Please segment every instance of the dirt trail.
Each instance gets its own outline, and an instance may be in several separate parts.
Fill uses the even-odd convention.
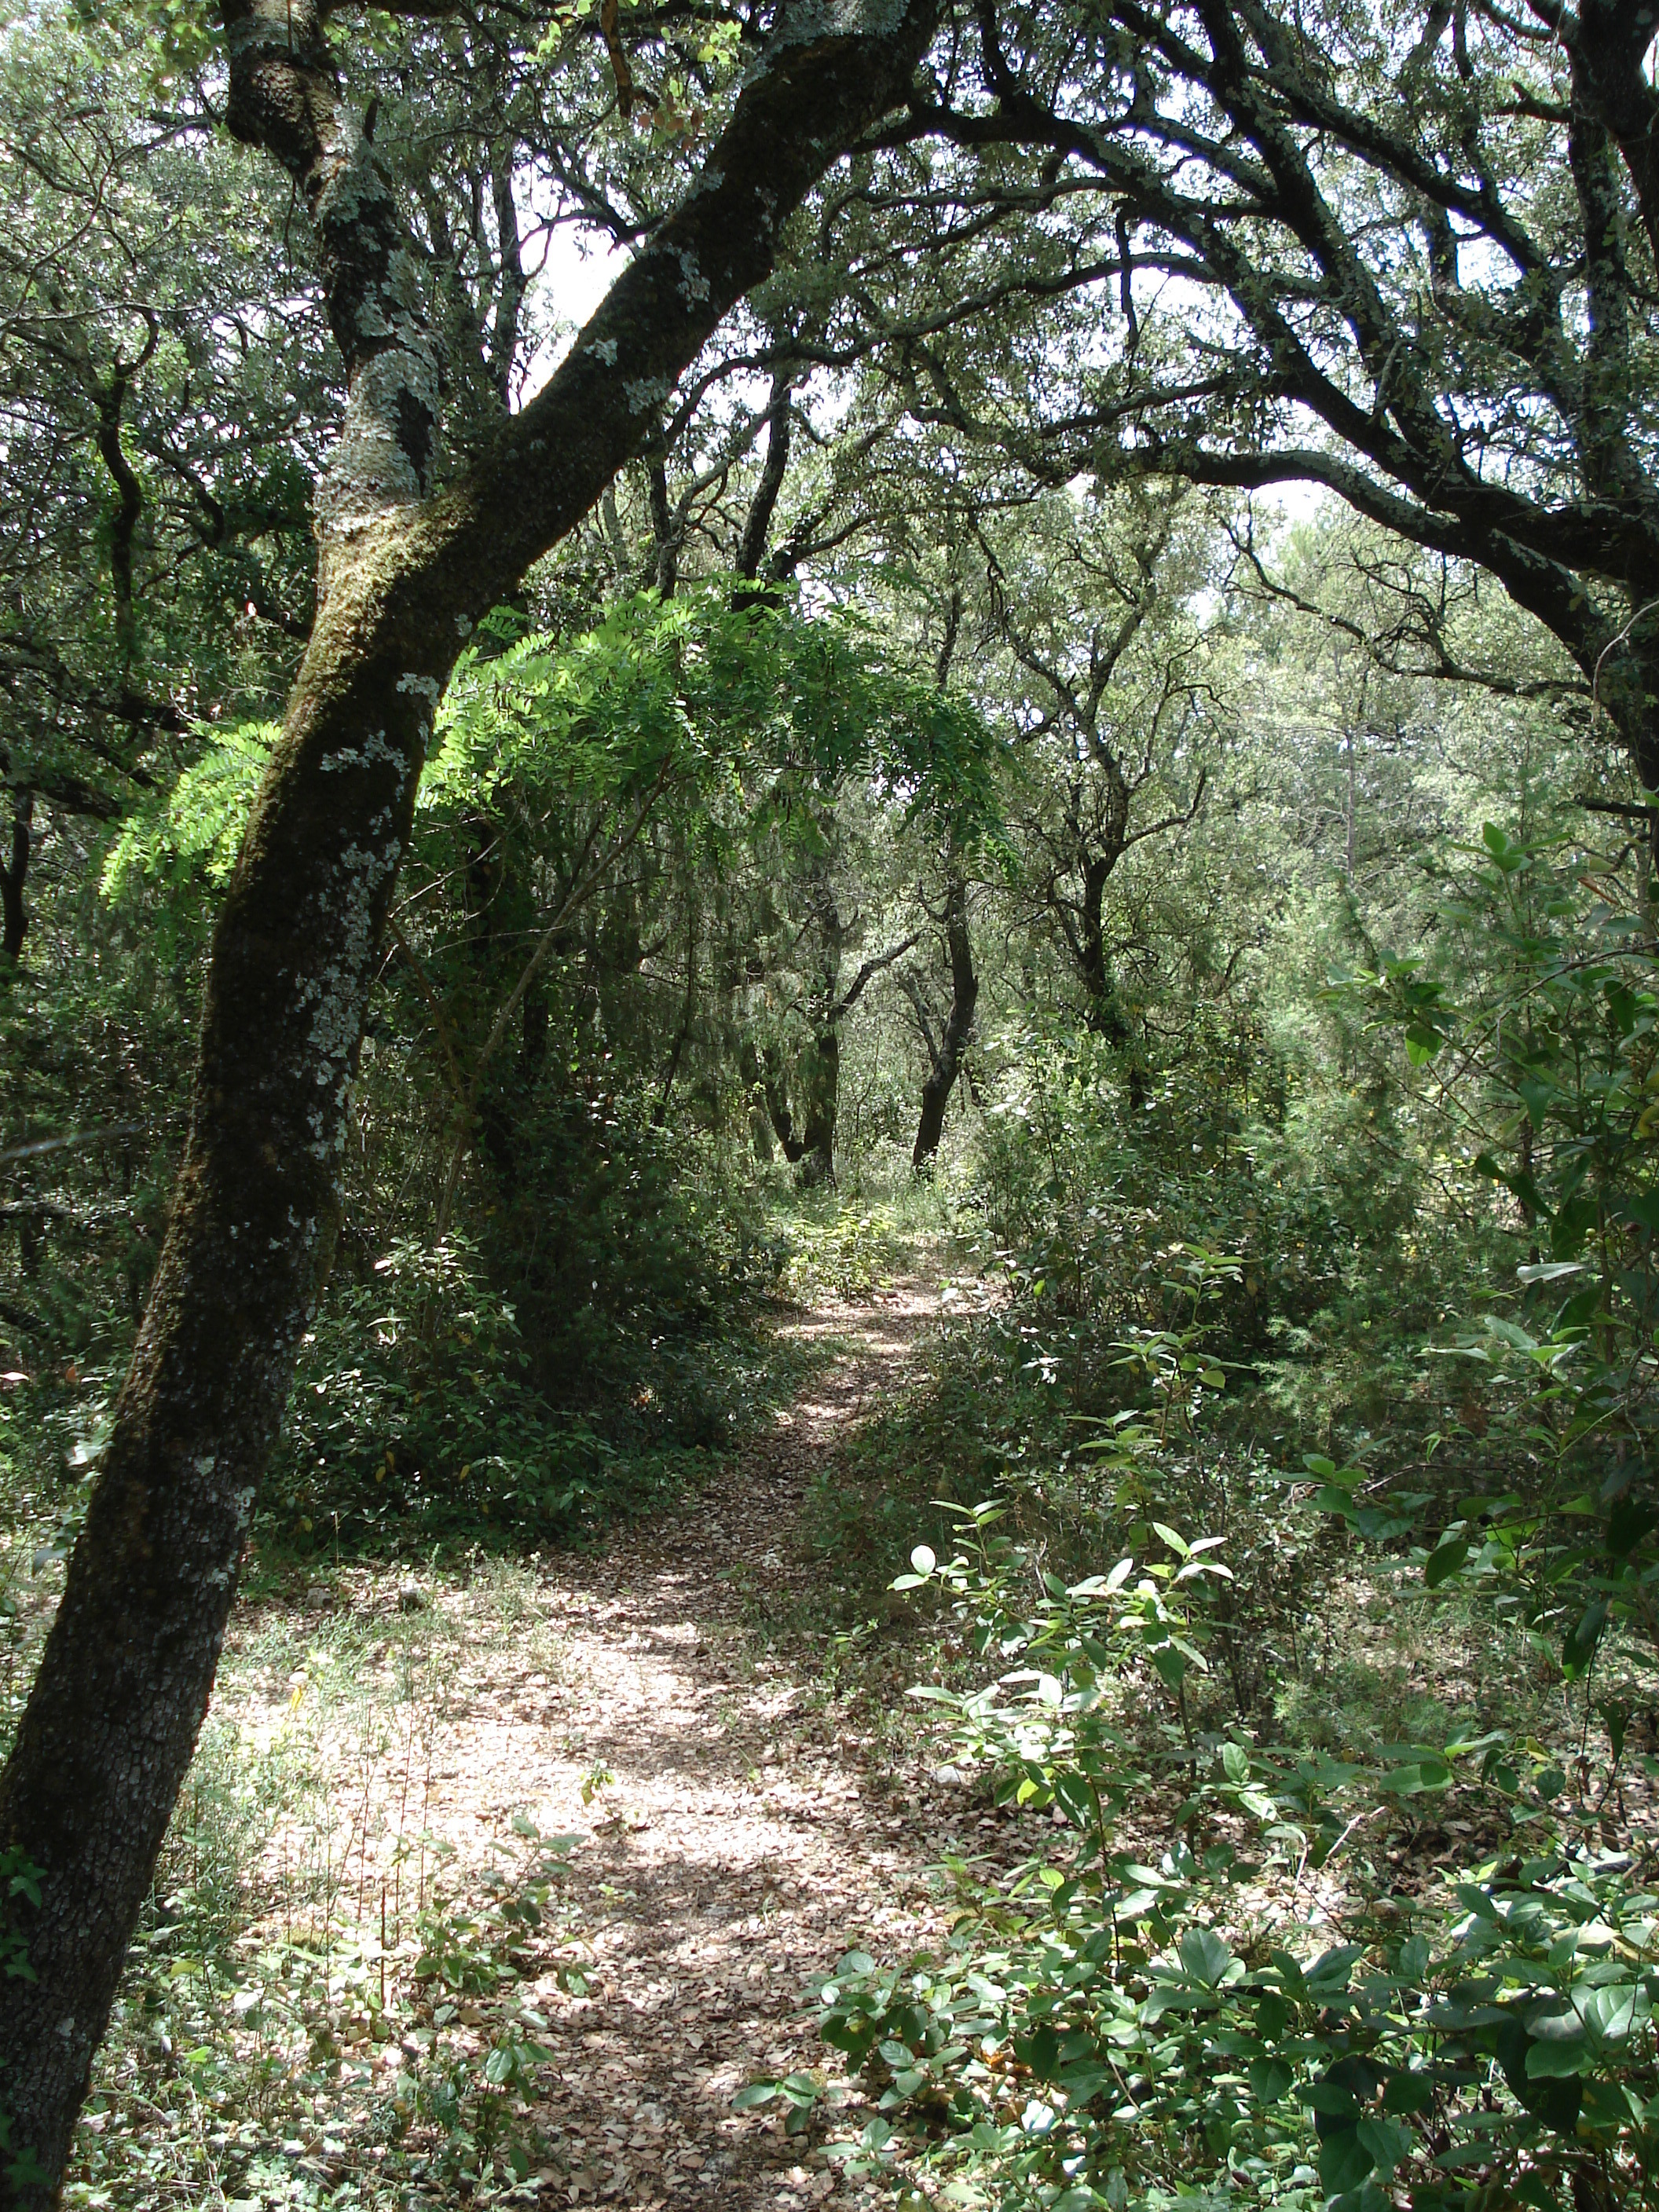
[[[938,1311],[937,1287],[908,1280],[864,1306],[822,1308],[790,1326],[793,1334],[846,1344],[776,1426],[747,1449],[726,1487],[629,1535],[591,1565],[560,1560],[544,1601],[563,1649],[559,1682],[523,1692],[506,1741],[487,1746],[460,1720],[454,1750],[470,1769],[480,1755],[546,1833],[581,1829],[593,1838],[578,1854],[574,1897],[597,1960],[589,2000],[552,2008],[547,2037],[562,2081],[544,2116],[563,2172],[544,2180],[544,2202],[599,2200],[634,2209],[705,2201],[717,2189],[723,2211],[851,2201],[860,2192],[822,2158],[785,2139],[765,2114],[734,2115],[730,2100],[748,2078],[821,2063],[825,2055],[800,2007],[803,1984],[854,1943],[897,1955],[932,1933],[921,1875],[940,1838],[874,1791],[854,1746],[840,1747],[786,1662],[746,1656],[740,1588],[753,1575],[784,1589],[820,1570],[802,1561],[795,1528],[805,1487],[872,1404],[897,1388],[921,1330]]]

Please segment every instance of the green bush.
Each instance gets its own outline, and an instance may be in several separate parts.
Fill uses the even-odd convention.
[[[1519,2203],[1546,2211],[1659,2203],[1659,2066],[1652,2008],[1659,1987],[1659,1901],[1638,1859],[1597,1844],[1596,1822],[1557,1811],[1565,1779],[1546,1763],[1521,1761],[1502,1741],[1399,1747],[1376,1767],[1255,1747],[1245,1735],[1196,1729],[1187,1690],[1206,1670],[1216,1600],[1229,1575],[1214,1544],[1157,1530],[1164,1558],[1065,1586],[995,1529],[995,1507],[963,1516],[966,1546],[943,1564],[923,1547],[897,1587],[939,1594],[999,1673],[977,1690],[920,1692],[950,1711],[957,1758],[992,1771],[999,1795],[1056,1815],[1073,1840],[1061,1862],[1036,1853],[1010,1886],[960,1916],[946,1957],[896,1968],[852,1954],[818,1990],[823,2035],[863,2070],[878,2111],[850,2155],[878,2161],[904,2125],[986,2200],[1010,2206],[1148,2208],[1211,2200],[1352,2212],[1479,2212]],[[1446,1884],[1399,1896],[1355,1882],[1320,1912],[1344,1940],[1323,1942],[1308,1925],[1311,1884],[1375,1809],[1478,1772],[1510,1809],[1514,1840]],[[1150,1863],[1121,1833],[1149,1817],[1180,1839]]]
[[[609,1520],[661,1501],[694,1477],[710,1450],[727,1449],[738,1432],[740,1405],[752,1401],[757,1351],[738,1335],[665,1332],[659,1310],[607,1315],[596,1297],[570,1302],[562,1330],[532,1345],[475,1245],[458,1235],[434,1245],[400,1239],[362,1279],[339,1280],[302,1348],[287,1425],[261,1497],[265,1536],[301,1551],[332,1545],[416,1552],[438,1542],[576,1540]],[[575,1404],[552,1396],[551,1382],[576,1370],[591,1348],[587,1386]]]

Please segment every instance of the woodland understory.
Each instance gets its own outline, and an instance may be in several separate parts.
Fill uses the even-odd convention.
[[[126,15],[39,0],[0,37],[0,2209],[878,2206],[1043,2212],[1607,2212],[1659,2204],[1659,114],[1653,10],[1596,0],[516,1],[149,0]]]

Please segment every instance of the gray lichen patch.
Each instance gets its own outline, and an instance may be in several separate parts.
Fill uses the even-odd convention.
[[[636,415],[648,411],[661,403],[672,388],[670,380],[659,377],[626,380],[623,385],[623,396],[631,412]]]
[[[305,1149],[319,1162],[332,1166],[344,1148],[347,1102],[371,969],[380,897],[398,867],[402,847],[391,807],[381,809],[368,826],[368,842],[348,842],[331,872],[336,949],[332,957],[301,983],[297,995],[300,1012],[310,1011],[303,1055],[312,1080],[324,1095],[305,1115],[311,1139]]]
[[[331,456],[318,498],[319,529],[325,535],[341,535],[395,507],[419,501],[426,490],[422,467],[410,450],[410,414],[417,413],[429,429],[438,418],[440,388],[439,366],[430,347],[397,343],[370,357],[355,379],[340,441]]]
[[[702,274],[694,252],[682,249],[677,253],[682,273],[679,289],[688,305],[694,306],[710,298],[710,287],[708,278]]]
[[[399,796],[410,772],[410,764],[404,750],[391,741],[383,727],[368,732],[358,747],[340,747],[324,755],[319,764],[321,773],[341,773],[354,769],[387,766],[394,771]]]

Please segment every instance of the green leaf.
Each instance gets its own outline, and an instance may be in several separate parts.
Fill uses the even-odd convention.
[[[1361,2140],[1357,2124],[1337,2130],[1322,2139],[1318,2155],[1318,2171],[1322,2185],[1328,2195],[1336,2196],[1358,2188],[1372,2170],[1374,2160],[1370,2149]]]
[[[1206,1928],[1188,1928],[1179,1939],[1178,1954],[1188,1978],[1209,1989],[1219,1986],[1235,1959],[1228,1945],[1212,1929]]]
[[[1084,2065],[1061,2070],[1054,2077],[1055,2086],[1065,2093],[1069,2111],[1079,2111],[1103,2091],[1115,2086],[1115,2078],[1107,2069]]]
[[[1403,2069],[1391,2075],[1384,2091],[1382,2101],[1385,2113],[1403,2115],[1424,2112],[1432,2108],[1435,2093],[1432,2081],[1425,2074]]]
[[[1541,1133],[1550,1104],[1559,1094],[1557,1086],[1551,1083],[1523,1079],[1517,1082],[1516,1089],[1525,1103],[1533,1131]]]
[[[1583,1674],[1590,1667],[1608,1620],[1608,1607],[1605,1601],[1597,1597],[1588,1603],[1565,1639],[1563,1649],[1563,1666],[1571,1679]]]
[[[1607,1549],[1616,1558],[1627,1558],[1659,1525],[1659,1510],[1630,1492],[1614,1503],[1607,1516]]]
[[[1367,2118],[1360,2119],[1355,2130],[1360,2148],[1369,2154],[1374,2168],[1384,2179],[1408,2154],[1413,2140],[1412,2131],[1395,2119]]]
[[[1468,1556],[1470,1547],[1467,1538],[1456,1537],[1443,1542],[1431,1553],[1425,1565],[1424,1581],[1430,1589],[1439,1589],[1460,1571]]]
[[[1526,2075],[1530,2081],[1580,2075],[1589,2071],[1595,2063],[1594,2047],[1577,2014],[1571,2013],[1533,2021],[1526,2058]]]
[[[1294,2079],[1292,2068],[1283,2059],[1264,2057],[1251,2062],[1249,2069],[1249,2078],[1252,2093],[1261,2103],[1268,2104],[1282,2102]]]

